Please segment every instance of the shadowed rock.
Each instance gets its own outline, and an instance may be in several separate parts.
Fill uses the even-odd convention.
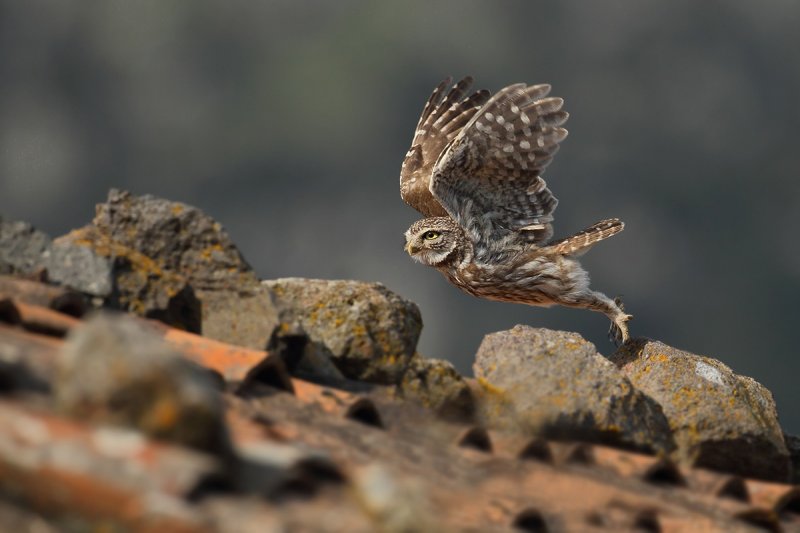
[[[111,189],[106,203],[98,205],[93,227],[108,239],[149,259],[156,268],[188,283],[202,304],[202,311],[197,308],[197,329],[210,338],[255,349],[264,350],[277,324],[277,316],[273,308],[269,293],[261,287],[256,275],[220,224],[197,208],[148,195],[134,196],[128,192]]]
[[[258,279],[220,224],[197,208],[147,195],[138,197],[127,192],[111,189],[106,203],[98,205],[93,224],[57,239],[52,246],[46,264],[50,278],[54,281],[100,299],[103,306],[128,311],[222,341],[257,349],[264,349],[277,323],[277,315],[273,309],[270,294],[260,286]]]
[[[204,336],[224,342],[259,350],[265,350],[278,324],[278,315],[273,305],[269,291],[257,285],[237,291],[229,290],[208,290],[196,291],[202,303],[202,332]]]
[[[594,346],[577,334],[518,325],[512,329],[487,335],[480,346],[474,366],[474,372],[482,389],[480,409],[487,425],[520,430],[553,438],[571,438],[629,446],[656,451],[671,451],[674,447],[667,421],[656,403],[633,387],[630,381],[611,363],[597,352]]]
[[[197,208],[178,202],[174,202],[148,195],[137,197],[126,191],[111,189],[106,203],[98,205],[93,224],[99,231],[111,239],[150,258],[161,268],[183,276],[196,290],[219,289],[237,290],[257,283],[256,275],[220,224]]]
[[[131,427],[157,438],[171,441],[202,450],[227,455],[230,451],[230,444],[224,420],[223,405],[215,382],[207,370],[186,360],[137,322],[122,315],[99,314],[69,334],[59,362],[59,370],[54,389],[58,409],[71,416],[94,423]]]
[[[784,438],[788,451],[789,451],[792,465],[792,470],[790,478],[790,482],[796,484],[800,484],[800,437],[787,434],[784,434]]]
[[[3,220],[0,216],[0,274],[15,274],[30,275],[40,268],[45,254],[51,243],[50,237],[26,222]]]
[[[685,464],[707,467],[748,476],[785,481],[789,474],[789,455],[777,417],[776,409],[771,393],[752,378],[737,375],[728,367],[717,360],[681,351],[656,341],[637,339],[616,352],[611,359],[637,388],[658,402],[668,420],[678,446],[678,458]]]
[[[200,303],[185,278],[161,267],[158,263],[143,254],[109,238],[106,234],[91,226],[87,226],[56,239],[52,244],[46,263],[49,279],[62,285],[100,299],[103,306],[131,312],[144,317],[157,319],[174,326],[194,332],[200,332]]]
[[[475,407],[474,399],[470,387],[464,379],[449,362],[437,359],[431,359],[416,355],[412,359],[400,385],[400,393],[405,397],[417,399],[425,406],[433,409],[444,417],[459,420],[471,420],[474,415]]]
[[[319,343],[312,342],[305,331],[295,321],[292,325],[284,323],[275,329],[268,345],[267,350],[281,359],[291,374],[297,377],[318,383],[345,388],[350,388],[353,383],[338,369],[329,356],[329,350]]]
[[[329,358],[345,378],[383,384],[396,384],[401,381],[414,354],[422,324],[418,308],[377,283],[287,278],[262,282],[271,291],[280,324],[278,335],[305,335],[317,354],[323,354]]]

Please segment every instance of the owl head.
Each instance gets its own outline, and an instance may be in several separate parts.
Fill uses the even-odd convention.
[[[405,233],[406,244],[405,249],[413,259],[429,266],[439,266],[453,259],[463,239],[463,230],[450,217],[432,217],[415,222]]]

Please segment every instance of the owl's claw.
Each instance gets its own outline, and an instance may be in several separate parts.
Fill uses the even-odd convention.
[[[633,315],[624,313],[624,305],[620,297],[616,297],[614,300],[620,311],[614,318],[610,326],[608,334],[610,340],[617,346],[623,345],[628,342],[630,338],[628,326],[627,322],[633,318]]]
[[[629,330],[627,322],[633,318],[633,315],[622,313],[616,317],[610,326],[608,334],[610,340],[617,346],[626,344],[630,339]]]

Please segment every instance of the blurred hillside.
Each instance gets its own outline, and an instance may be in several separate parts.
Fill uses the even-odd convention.
[[[223,222],[261,277],[296,276],[377,280],[420,304],[425,324],[420,349],[427,355],[448,358],[466,372],[484,334],[521,323],[580,332],[607,355],[613,348],[604,337],[608,321],[598,314],[567,309],[538,309],[475,300],[447,284],[437,272],[412,263],[402,248],[402,233],[418,215],[399,200],[398,171],[423,104],[433,86],[446,75],[474,74],[478,86],[495,90],[511,82],[551,83],[570,111],[570,136],[545,176],[559,200],[555,234],[560,237],[605,217],[618,216],[628,223],[625,233],[595,248],[583,259],[596,288],[611,295],[622,294],[635,319],[631,331],[698,353],[712,355],[774,390],[785,428],[800,434],[800,369],[795,328],[800,314],[800,248],[796,236],[800,214],[800,153],[796,146],[800,126],[799,3],[786,1],[756,4],[742,0],[723,3],[624,1],[601,3],[568,1],[536,7],[530,3],[327,2],[22,2],[0,1],[0,216],[27,220],[55,236],[85,223],[111,186],[192,203]]]

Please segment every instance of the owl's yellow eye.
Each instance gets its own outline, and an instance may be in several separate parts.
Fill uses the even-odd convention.
[[[433,240],[439,238],[441,235],[441,233],[436,231],[427,231],[422,236],[424,240]]]

